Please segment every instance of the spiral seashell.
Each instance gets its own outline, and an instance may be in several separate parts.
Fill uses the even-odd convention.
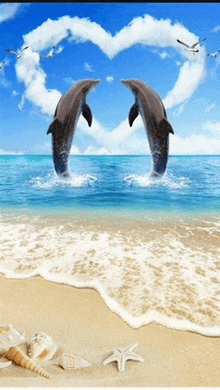
[[[70,354],[63,353],[60,360],[60,366],[64,369],[69,370],[73,369],[77,369],[91,366],[91,364],[90,362],[86,360]]]
[[[0,326],[0,354],[2,354],[8,351],[9,349],[10,348],[18,345],[24,342],[25,340],[24,334],[20,334],[19,332],[15,330],[12,324],[8,325],[4,325]]]
[[[50,360],[54,355],[57,349],[57,346],[54,341],[50,336],[43,332],[41,332],[33,334],[27,343],[27,352],[28,356],[35,360],[42,361]]]
[[[8,359],[13,361],[17,364],[24,368],[26,368],[32,371],[41,375],[46,378],[52,379],[52,376],[41,367],[35,362],[31,359],[22,351],[17,347],[13,347],[9,349],[9,350],[5,355]]]

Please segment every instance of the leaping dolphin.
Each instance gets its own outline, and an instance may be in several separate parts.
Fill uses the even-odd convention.
[[[166,111],[162,102],[162,101],[155,91],[142,81],[134,79],[120,81],[132,91],[135,97],[135,103],[131,108],[129,114],[129,123],[131,127],[139,112],[144,123],[148,138],[150,148],[153,160],[153,169],[151,175],[153,177],[159,177],[163,175],[166,169],[168,159],[169,141],[169,133],[175,134],[174,133],[173,129],[167,119]]]
[[[90,127],[92,123],[92,113],[90,107],[86,103],[86,96],[90,90],[98,84],[100,80],[87,79],[78,82],[73,86],[62,96],[57,105],[54,115],[54,119],[48,129],[47,134],[52,133],[52,144],[53,158],[55,170],[58,175],[62,175],[62,177],[70,177],[68,169],[68,160],[73,137],[79,117],[82,112]]]

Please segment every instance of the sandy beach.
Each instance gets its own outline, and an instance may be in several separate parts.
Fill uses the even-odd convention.
[[[44,368],[52,375],[54,379],[47,379],[14,364],[1,370],[0,375],[1,387],[124,387],[153,387],[161,386],[165,387],[200,386],[220,386],[219,354],[220,346],[220,341],[218,337],[206,337],[195,333],[173,330],[154,324],[133,329],[107,308],[99,294],[92,289],[82,289],[46,281],[40,277],[36,277],[25,280],[6,279],[2,274],[0,278],[1,318],[1,324],[12,324],[20,332],[25,332],[28,339],[34,332],[43,331],[52,336],[59,346],[57,356],[62,349],[88,360],[93,364],[89,367],[76,370],[65,371],[57,364],[55,357],[51,364]],[[111,355],[114,347],[126,346],[133,343],[139,343],[134,352],[144,358],[144,362],[127,361],[125,372],[119,372],[116,363],[111,363],[105,366],[103,364],[104,359]]]

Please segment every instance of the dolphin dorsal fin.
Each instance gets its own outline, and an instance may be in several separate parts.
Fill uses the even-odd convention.
[[[174,131],[170,123],[169,122],[166,118],[163,118],[160,123],[160,127],[164,129],[162,130],[166,130],[168,134],[170,133],[174,134]]]
[[[82,114],[87,121],[89,126],[90,127],[91,127],[92,121],[92,113],[90,107],[85,103],[84,102],[82,109]]]
[[[50,125],[47,131],[47,134],[52,133],[54,128],[54,125],[57,124],[58,120],[58,118],[55,118],[51,124]]]
[[[139,114],[138,105],[135,103],[134,103],[130,110],[129,115],[129,123],[130,127],[132,126],[134,121],[138,115]]]

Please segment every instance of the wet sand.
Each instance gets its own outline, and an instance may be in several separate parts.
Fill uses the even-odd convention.
[[[129,326],[117,315],[110,311],[98,293],[92,289],[78,288],[49,282],[39,277],[22,280],[8,279],[0,275],[1,324],[12,324],[20,333],[25,332],[27,340],[34,332],[43,331],[52,336],[59,346],[58,351],[50,364],[44,367],[49,373],[53,375],[53,379],[47,379],[14,364],[0,371],[0,387],[144,387],[184,387],[193,386],[206,387],[220,386],[220,341],[218,337],[206,337],[195,333],[173,330],[154,324],[147,325],[137,329],[133,329]],[[127,346],[133,343],[139,343],[134,352],[144,358],[144,362],[127,361],[125,372],[119,372],[115,362],[104,366],[103,361],[111,355],[114,347]],[[61,348],[65,351],[88,360],[93,364],[89,367],[69,371],[61,369],[56,358],[61,354]],[[21,348],[25,349],[25,343]]]

